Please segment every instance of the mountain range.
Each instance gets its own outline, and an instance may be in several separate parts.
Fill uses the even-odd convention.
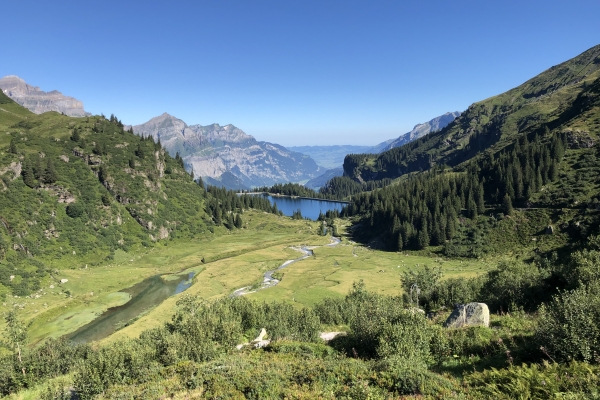
[[[286,149],[282,146],[268,142],[258,141],[235,126],[214,124],[205,126],[199,125],[187,125],[184,121],[165,113],[142,124],[133,126],[133,132],[138,135],[151,136],[158,141],[174,156],[178,153],[182,157],[187,168],[193,172],[195,176],[201,176],[209,183],[224,186],[231,189],[247,189],[258,186],[270,186],[276,183],[291,182],[304,182],[320,175],[325,169],[318,166],[313,159],[306,155]]]
[[[37,114],[39,114],[50,111],[54,111],[66,114],[64,115],[79,117],[92,115],[85,111],[82,102],[72,97],[66,96],[55,90],[48,92],[43,91],[38,87],[32,86],[28,84],[22,79],[14,75],[10,75],[0,78],[0,87],[5,95],[24,107]]]

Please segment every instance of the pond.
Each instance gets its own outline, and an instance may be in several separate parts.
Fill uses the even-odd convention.
[[[292,216],[293,213],[300,210],[303,217],[313,220],[317,220],[320,213],[324,214],[329,210],[340,210],[349,203],[334,201],[284,196],[274,196],[263,194],[263,196],[267,197],[272,204],[276,204],[278,209],[286,216]]]
[[[131,287],[121,291],[131,295],[130,301],[120,306],[110,308],[96,319],[67,336],[72,342],[87,342],[100,340],[110,335],[116,331],[130,324],[145,312],[158,305],[171,296],[182,292],[191,286],[194,273],[192,272],[188,274],[172,276],[178,279],[164,279],[159,275],[151,277]]]

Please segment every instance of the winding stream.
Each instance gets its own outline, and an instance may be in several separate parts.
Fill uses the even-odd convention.
[[[331,237],[332,243],[323,246],[299,247],[301,248],[292,247],[292,249],[302,252],[302,256],[296,259],[286,261],[276,269],[265,272],[263,276],[263,281],[260,287],[254,288],[248,286],[237,289],[230,296],[235,297],[257,292],[256,291],[270,288],[275,286],[281,281],[271,276],[276,272],[289,266],[294,263],[305,259],[313,255],[313,249],[321,247],[336,247],[341,241],[339,238]]]

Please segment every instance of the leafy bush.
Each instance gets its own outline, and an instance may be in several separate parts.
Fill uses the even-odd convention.
[[[78,203],[71,203],[67,206],[66,211],[66,213],[69,217],[74,218],[78,218],[82,216],[85,212],[85,208],[82,204]]]
[[[597,281],[594,285],[580,287],[571,291],[566,291],[557,295],[547,304],[542,305],[539,310],[540,318],[536,333],[539,342],[556,361],[582,360],[588,362],[600,362],[600,285]]]

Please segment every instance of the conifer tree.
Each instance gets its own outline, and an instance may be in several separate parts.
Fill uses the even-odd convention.
[[[503,199],[503,210],[506,215],[512,215],[513,213],[513,208],[511,199],[509,195],[507,194],[506,193]]]
[[[241,229],[243,225],[243,222],[241,217],[240,214],[237,214],[235,220],[235,227],[239,229]]]
[[[52,161],[49,157],[47,163],[43,179],[44,183],[49,184],[55,183],[58,179],[57,173]]]
[[[10,142],[9,149],[9,153],[16,154],[18,153],[18,148],[17,150],[16,142],[15,138],[12,138]]]
[[[75,142],[79,142],[79,141],[81,138],[77,127],[75,127],[71,136],[70,139]]]
[[[24,182],[28,187],[32,188],[36,187],[36,185],[34,173],[33,168],[30,162],[25,162],[22,168],[21,173]]]

